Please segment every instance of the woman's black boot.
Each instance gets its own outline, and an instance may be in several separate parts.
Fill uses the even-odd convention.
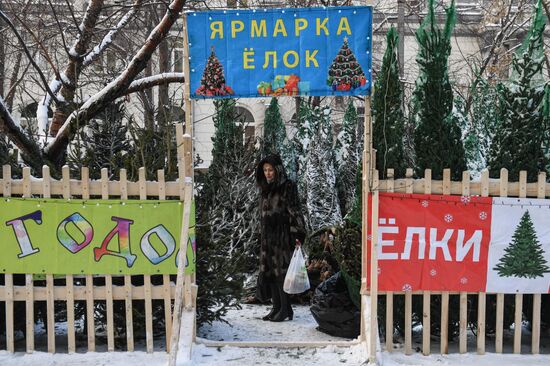
[[[270,312],[266,315],[262,317],[262,320],[267,321],[267,320],[271,320],[272,317],[279,312],[281,308],[281,304],[277,286],[275,285],[277,284],[270,284],[270,286],[272,301],[273,307]]]
[[[288,294],[285,293],[283,289],[283,283],[280,283],[280,287],[278,283],[277,288],[280,300],[280,310],[273,316],[269,319],[274,322],[281,322],[287,319],[292,320],[293,318],[293,313],[292,309],[290,305]]]

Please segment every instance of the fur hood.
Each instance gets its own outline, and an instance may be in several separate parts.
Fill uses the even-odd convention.
[[[258,186],[264,191],[272,187],[279,187],[283,185],[287,180],[286,173],[284,169],[283,163],[279,155],[271,154],[262,159],[258,165],[256,169],[256,181]],[[267,163],[271,164],[275,169],[275,177],[273,183],[268,183],[263,172],[263,165]]]

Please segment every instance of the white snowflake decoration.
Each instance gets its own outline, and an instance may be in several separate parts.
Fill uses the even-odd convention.
[[[453,220],[453,216],[451,214],[447,214],[444,216],[444,220],[448,223],[452,222]]]
[[[402,288],[402,291],[408,292],[412,291],[412,286],[409,284],[404,284]]]
[[[421,203],[422,206],[426,208],[427,207],[429,206],[429,202],[427,200],[423,200]]]
[[[437,275],[437,271],[434,269],[433,268],[430,272],[430,274],[432,277]]]
[[[462,277],[460,280],[460,283],[464,285],[468,283],[468,279],[466,277]]]
[[[480,212],[479,217],[482,220],[486,220],[488,216],[486,212],[482,211],[484,212]]]
[[[471,198],[468,196],[461,196],[461,201],[463,204],[467,204],[470,203]]]
[[[372,240],[372,236],[370,233],[367,237],[367,240]]]

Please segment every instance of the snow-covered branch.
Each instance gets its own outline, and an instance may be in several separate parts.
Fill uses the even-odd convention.
[[[91,40],[100,14],[103,8],[104,0],[90,0],[81,23],[79,26],[80,33],[69,51],[69,59],[64,72],[67,77],[67,82],[63,84],[60,93],[63,98],[63,104],[60,104],[54,114],[50,128],[50,132],[54,137],[58,130],[66,120],[68,114],[72,111],[69,106],[74,99],[77,81],[78,81],[82,67],[83,58]]]
[[[112,43],[115,37],[129,22],[137,13],[138,9],[140,8],[143,3],[143,0],[135,0],[131,10],[126,13],[120,20],[115,27],[108,32],[103,38],[101,42],[93,48],[93,49],[84,59],[81,66],[86,67],[99,57],[104,50]]]
[[[132,82],[124,94],[126,95],[140,91],[150,88],[154,86],[164,85],[172,83],[185,83],[184,73],[179,73],[173,72],[171,73],[164,73],[151,76],[139,79]]]

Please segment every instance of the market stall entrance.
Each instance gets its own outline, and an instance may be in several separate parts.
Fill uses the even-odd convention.
[[[372,7],[366,6],[333,8],[230,10],[187,13],[184,21],[185,41],[184,69],[187,73],[185,88],[186,121],[192,121],[191,110],[192,99],[213,98],[237,98],[293,96],[365,96],[365,150],[363,154],[363,198],[367,200],[371,173],[374,168],[370,138],[370,112],[372,37]],[[337,340],[331,337],[312,342],[309,334],[299,334],[300,342],[270,339],[253,341],[249,333],[244,341],[241,336],[229,336],[234,340],[211,340],[203,342],[214,345],[255,346],[319,346],[333,344],[351,345],[363,344],[367,355],[375,343],[368,341],[369,327],[376,328],[376,317],[370,318],[370,307],[375,303],[366,296],[366,267],[362,270],[361,333],[358,339],[350,341]],[[305,318],[308,309],[300,309],[291,325],[298,327],[300,318]],[[257,329],[274,328],[280,324],[258,321]],[[342,63],[352,65],[350,73],[337,66]],[[186,132],[192,136],[192,123],[188,123]],[[366,244],[366,232],[363,236],[363,252]],[[366,258],[363,253],[363,267]],[[252,308],[245,309],[252,312]]]

